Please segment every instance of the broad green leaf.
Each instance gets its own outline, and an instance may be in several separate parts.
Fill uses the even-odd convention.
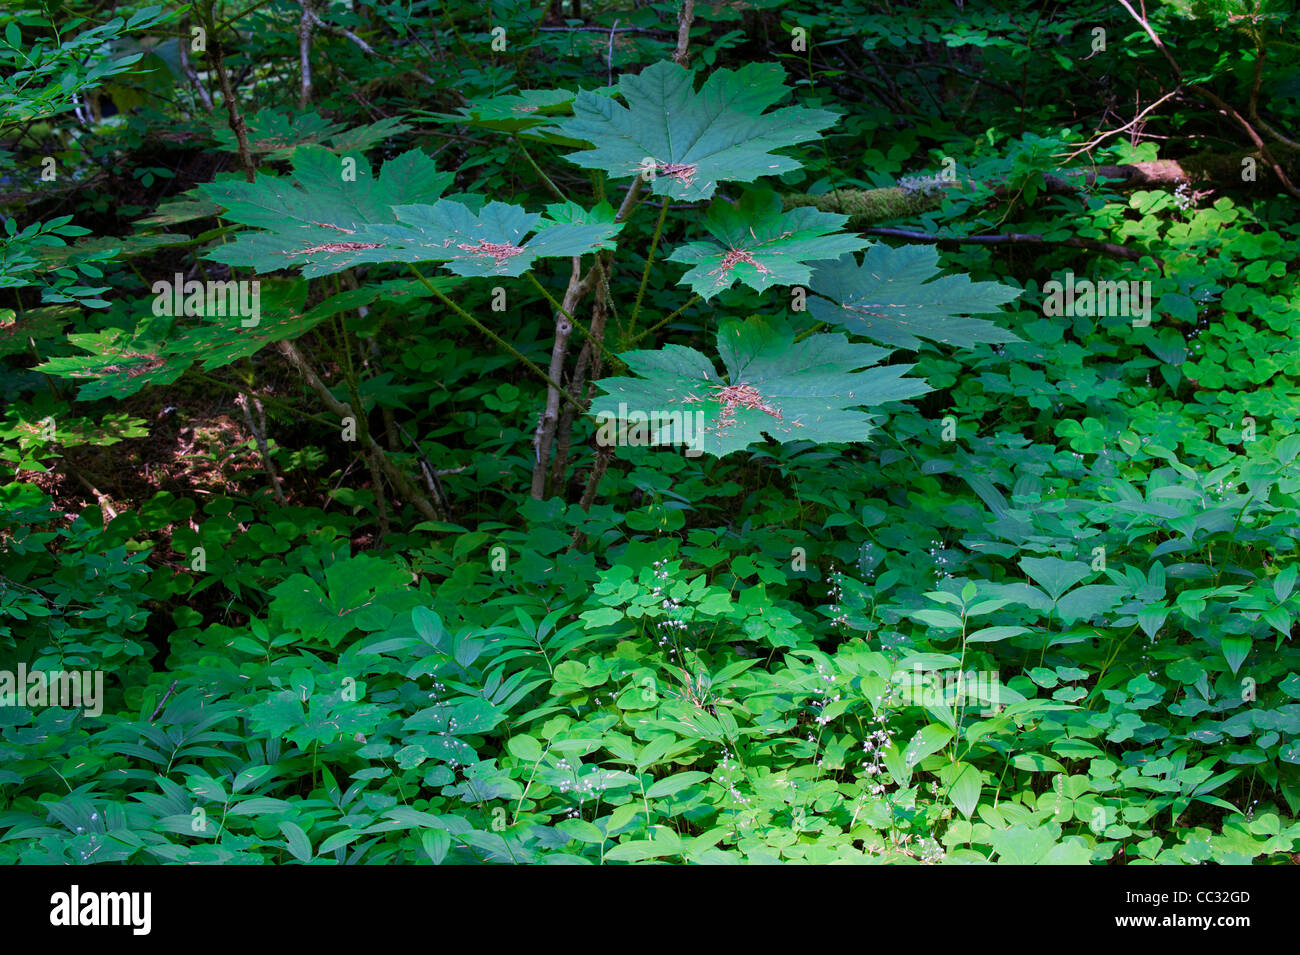
[[[677,247],[667,260],[694,265],[677,284],[685,284],[707,301],[738,281],[760,292],[773,285],[806,285],[812,272],[809,263],[860,250],[869,243],[859,236],[845,233],[833,234],[847,222],[847,216],[819,212],[810,208],[799,208],[783,213],[780,197],[768,190],[747,191],[736,205],[717,197],[710,206],[703,225],[716,242],[692,242]]]
[[[436,612],[426,607],[417,606],[411,612],[413,626],[416,632],[425,643],[438,649],[447,635],[442,621]]]
[[[205,200],[178,199],[160,203],[149,216],[143,217],[135,221],[135,228],[158,226],[165,227],[199,219],[219,216],[222,207],[217,203]]]
[[[944,767],[940,772],[940,778],[946,787],[949,798],[965,817],[970,818],[978,802],[982,788],[983,774],[971,764],[959,762]]]
[[[682,853],[685,847],[680,837],[673,831],[657,826],[653,831],[653,839],[634,839],[616,845],[604,854],[606,861],[616,861],[635,862],[647,859],[678,855]]]
[[[659,780],[647,789],[645,797],[652,799],[670,796],[699,782],[709,778],[709,774],[697,771],[686,771],[669,776]]]
[[[424,851],[435,865],[441,865],[451,846],[451,835],[444,829],[427,829],[421,832],[421,845]]]
[[[277,768],[273,765],[264,765],[251,766],[241,771],[235,776],[232,786],[232,791],[237,793],[264,778]]]
[[[1059,826],[1050,825],[1040,828],[1031,828],[1022,822],[1002,831],[995,831],[989,839],[992,847],[997,854],[999,863],[1014,865],[1034,865],[1042,862],[1055,845],[1059,832]]]
[[[293,152],[293,177],[258,175],[254,183],[228,180],[200,185],[197,192],[226,208],[225,218],[266,232],[241,234],[234,243],[214,248],[206,257],[229,265],[253,267],[260,273],[309,264],[304,274],[311,277],[341,270],[351,264],[360,244],[351,238],[366,225],[396,222],[393,206],[436,202],[453,180],[453,174],[438,172],[433,161],[416,149],[389,160],[376,176],[364,156],[341,157],[319,146],[304,146]],[[355,157],[355,170],[343,161]]]
[[[286,838],[286,845],[292,855],[301,862],[308,862],[312,857],[312,849],[310,841],[304,830],[296,823],[286,820],[279,823],[280,830]]]
[[[877,418],[854,409],[907,399],[929,390],[923,381],[901,377],[910,366],[894,365],[855,371],[880,362],[889,352],[869,345],[851,343],[841,334],[818,334],[796,343],[792,329],[771,326],[757,316],[744,322],[726,321],[718,332],[718,349],[728,373],[727,382],[718,376],[710,360],[694,349],[672,344],[655,351],[631,351],[620,356],[639,377],[608,378],[597,382],[606,393],[593,403],[592,412],[599,423],[598,441],[630,444],[682,444],[718,457],[744,448],[768,435],[779,441],[867,441]],[[629,428],[618,432],[615,422],[626,422]]]
[[[1080,620],[1086,620],[1111,610],[1119,601],[1125,589],[1119,586],[1094,584],[1076,588],[1063,595],[1057,602],[1057,613],[1062,622],[1067,624]]]
[[[306,574],[294,574],[271,589],[271,611],[282,619],[287,627],[311,639],[322,639],[333,647],[353,629],[372,631],[381,629],[390,623],[401,601],[414,598],[408,594],[409,574],[400,567],[364,554],[337,561],[324,570],[324,585]]]
[[[189,790],[199,796],[222,803],[226,802],[228,798],[220,782],[205,774],[194,773],[186,777],[186,785]]]
[[[808,300],[809,311],[817,319],[843,327],[852,334],[899,347],[915,350],[922,338],[966,348],[978,343],[1018,342],[1020,338],[991,321],[962,316],[995,312],[1021,294],[1018,289],[992,282],[973,282],[965,275],[941,275],[937,249],[930,245],[913,245],[894,248],[879,243],[868,248],[860,265],[851,256],[819,266],[813,273],[809,287],[816,295]]]
[[[522,207],[491,201],[477,214],[461,203],[450,200],[440,200],[432,205],[394,207],[397,224],[377,224],[358,231],[349,241],[358,248],[347,253],[349,263],[442,261],[456,274],[466,276],[520,276],[540,257],[571,257],[602,248],[619,229],[613,222],[549,223],[543,227],[540,214],[526,212]],[[318,253],[287,253],[313,261]],[[536,229],[536,233],[530,240],[524,237]],[[304,269],[304,275],[317,274]]]
[[[934,609],[925,609],[912,612],[911,617],[929,626],[943,629],[960,630],[963,625],[960,617],[950,612]]]
[[[1169,608],[1163,604],[1144,607],[1136,614],[1138,624],[1149,639],[1154,640],[1159,630],[1164,624],[1170,612]]]
[[[1281,464],[1290,464],[1300,453],[1300,435],[1292,434],[1280,440],[1274,449],[1274,455]]]
[[[1066,561],[1056,557],[1039,558],[1023,557],[1018,563],[1022,570],[1045,590],[1053,602],[1058,601],[1063,593],[1091,572],[1088,564],[1077,561]]]
[[[788,93],[784,72],[778,65],[756,62],[736,70],[713,70],[697,93],[694,88],[695,73],[666,60],[649,66],[637,75],[622,73],[617,87],[628,105],[624,107],[606,96],[583,91],[574,102],[574,115],[542,131],[592,143],[593,149],[570,154],[566,158],[584,168],[602,169],[616,179],[641,174],[651,179],[652,193],[690,201],[710,199],[720,181],[752,182],[761,176],[778,175],[801,167],[799,162],[771,150],[814,139],[837,120],[832,112],[792,106],[763,113]]]
[[[1273,580],[1273,588],[1276,600],[1280,602],[1285,601],[1290,595],[1294,589],[1300,564],[1291,563],[1280,572]]]
[[[315,113],[269,108],[244,116],[251,152],[268,154],[269,159],[287,159],[299,147],[310,145],[322,146],[337,154],[352,152],[360,153],[374,145],[411,128],[395,118],[384,118],[375,123],[350,130]],[[236,138],[223,118],[212,130],[221,149],[232,152],[239,150]]]
[[[616,834],[633,822],[642,811],[642,806],[635,802],[630,802],[615,808],[608,818],[605,830],[611,835]]]
[[[945,727],[938,724],[928,724],[920,729],[909,742],[903,754],[905,763],[910,766],[914,766],[926,757],[942,749],[953,737],[952,731]]]
[[[1251,636],[1246,635],[1223,636],[1221,643],[1221,649],[1224,657],[1234,675],[1236,674],[1252,649],[1253,641]]]
[[[1056,760],[1049,756],[1039,753],[1023,753],[1013,756],[1012,765],[1021,770],[1032,772],[1064,772],[1064,767]]]
[[[43,373],[60,377],[92,380],[78,388],[78,399],[88,401],[104,398],[124,399],[152,385],[166,385],[176,381],[193,362],[193,358],[166,354],[165,345],[145,331],[133,335],[120,329],[108,329],[102,331],[67,335],[68,342],[89,354],[52,358],[35,369]]]
[[[604,842],[606,838],[596,826],[583,819],[574,818],[564,820],[556,824],[555,829],[569,838],[583,843],[599,845]]]
[[[1292,614],[1283,607],[1274,607],[1260,613],[1261,618],[1277,631],[1283,637],[1289,637],[1292,627]]]
[[[261,279],[260,312],[255,324],[247,328],[239,317],[211,318],[179,332],[167,345],[167,352],[179,358],[202,359],[202,369],[209,372],[255,354],[263,348],[278,341],[296,339],[336,314],[381,300],[403,301],[398,289],[414,285],[427,296],[427,290],[415,283],[379,283],[333,295],[311,309],[306,308],[307,283],[299,278],[287,283]],[[438,276],[431,281],[442,286],[462,281],[448,276]]]
[[[975,631],[966,637],[966,643],[996,642],[1031,631],[1027,628],[1019,626],[994,626]]]
[[[319,238],[323,241],[338,240],[349,231],[370,223],[396,221],[391,211],[393,206],[435,202],[455,178],[453,174],[439,172],[431,159],[414,149],[389,160],[377,176],[363,156],[358,158],[353,181],[339,156],[315,146],[297,149],[292,160],[293,178],[259,174],[254,184],[230,179],[198,186],[198,192],[226,208],[225,218],[251,227],[285,231],[304,241],[289,242],[290,249]]]
[[[1005,585],[1001,590],[1001,597],[1015,603],[1020,603],[1042,613],[1046,613],[1052,609],[1054,602],[1048,595],[1038,588],[1028,584],[1022,582]]]
[[[511,736],[507,744],[507,748],[512,755],[525,762],[535,762],[541,759],[543,752],[541,745],[534,737],[526,734],[516,734]]]
[[[583,225],[600,225],[610,228],[610,237],[599,244],[599,248],[612,250],[617,247],[612,237],[622,229],[624,223],[615,223],[616,213],[610,203],[602,201],[589,209],[571,201],[561,203],[546,205],[546,216],[538,221],[537,228],[542,231],[554,224]]]
[[[470,125],[507,132],[517,132],[550,122],[555,115],[566,112],[578,94],[564,89],[533,89],[511,94],[483,97],[469,101],[454,114],[417,111],[414,115],[427,117],[438,122]],[[565,140],[575,145],[582,141]]]

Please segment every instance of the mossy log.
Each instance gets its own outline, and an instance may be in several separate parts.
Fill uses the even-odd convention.
[[[1094,185],[1098,179],[1112,180],[1108,185],[1123,189],[1171,189],[1183,184],[1217,183],[1223,188],[1261,185],[1269,189],[1272,174],[1258,153],[1204,153],[1178,160],[1164,160],[1063,171],[1045,176],[1046,190],[1049,194],[1074,193]],[[945,191],[979,187],[974,181],[956,180],[949,184],[923,189],[896,187],[836,190],[820,195],[789,194],[783,197],[785,209],[811,206],[823,211],[849,215],[849,228],[858,228],[896,219],[905,219],[940,208]],[[1274,153],[1291,177],[1300,166],[1296,155]],[[989,182],[996,195],[1006,195],[1005,187]],[[1243,179],[1243,171],[1253,171],[1254,180]]]

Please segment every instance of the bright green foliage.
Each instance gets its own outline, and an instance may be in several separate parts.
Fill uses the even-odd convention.
[[[152,385],[168,384],[180,377],[189,363],[170,362],[160,353],[156,339],[149,332],[133,335],[118,329],[110,329],[105,331],[70,335],[68,341],[89,354],[50,359],[39,369],[45,373],[77,379],[87,378],[92,379],[80,388],[78,395],[82,400],[93,400],[107,397],[121,399]]]
[[[922,338],[967,348],[982,342],[1016,342],[1020,338],[990,320],[962,317],[996,311],[1020,294],[1016,289],[993,282],[973,282],[963,275],[941,275],[937,251],[933,246],[911,245],[894,248],[879,243],[867,250],[860,265],[850,257],[818,267],[811,278],[810,289],[825,299],[811,298],[808,310],[819,320],[843,326],[848,332],[902,348],[916,348]]]
[[[34,285],[41,286],[41,301],[50,304],[75,303],[92,308],[106,307],[108,303],[99,297],[107,288],[80,284],[102,275],[95,263],[110,259],[116,250],[105,250],[77,256],[75,261],[50,263],[46,257],[52,252],[63,252],[69,248],[66,239],[87,235],[89,230],[71,223],[71,216],[61,216],[46,222],[31,223],[20,230],[15,218],[4,219],[4,235],[0,235],[0,288],[21,288]]]
[[[376,53],[328,27],[312,32],[312,110],[300,110],[293,28],[281,7],[225,8],[225,64],[259,148],[257,183],[234,176],[224,100],[209,112],[179,64],[176,36],[45,25],[31,0],[0,13],[0,685],[17,665],[104,671],[103,709],[0,699],[0,864],[1292,864],[1300,848],[1300,351],[1296,347],[1296,204],[1267,167],[1253,181],[1232,157],[1188,189],[1100,180],[1075,192],[1051,178],[1100,166],[1180,158],[1201,144],[1250,146],[1230,119],[1204,108],[1191,81],[1259,114],[1281,160],[1300,126],[1292,39],[1282,2],[1152,4],[1152,23],[1184,71],[1182,96],[1166,59],[1121,6],[1104,0],[1054,6],[1027,40],[1021,2],[755,0],[758,11],[697,3],[688,59],[700,76],[660,61],[673,54],[673,3],[582,5],[586,26],[550,27],[543,4],[372,6],[357,21],[340,4],[321,15]],[[783,214],[769,194],[724,184],[762,176],[786,201],[880,186],[926,200],[913,219],[892,224],[958,241],[894,249],[881,233],[866,241],[829,214]],[[1046,307],[1045,282],[1074,277],[1150,284],[1150,322]],[[157,280],[260,281],[260,315],[157,314]],[[116,70],[125,49],[152,50],[99,90],[116,117],[44,120]],[[658,163],[714,147],[740,163],[696,176]],[[401,130],[390,118],[468,104],[447,126]],[[665,156],[653,156],[654,190],[632,183],[641,149],[674,138]],[[1149,116],[1062,167],[1081,139]],[[440,490],[434,517],[391,474]],[[830,103],[843,120],[824,144],[807,134]],[[808,57],[786,53],[789,24],[809,25]],[[571,279],[586,278],[571,321],[556,316]],[[587,415],[564,400],[546,405],[551,367]],[[574,423],[541,450],[548,409]],[[994,232],[1042,236],[991,245],[960,240]],[[206,89],[217,48],[190,57]],[[505,52],[480,42],[499,23],[511,42]],[[444,264],[443,275],[412,277],[406,263]],[[297,339],[291,367],[271,345]]]
[[[811,261],[838,259],[841,255],[862,249],[869,243],[857,235],[833,232],[844,227],[847,217],[801,207],[782,214],[780,197],[769,191],[747,191],[736,204],[715,198],[702,224],[716,242],[695,242],[678,246],[667,260],[695,265],[680,281],[707,301],[739,281],[759,291],[774,285],[803,285],[809,282]]]
[[[694,349],[670,345],[656,351],[633,351],[620,356],[642,378],[607,378],[596,383],[607,393],[592,404],[592,415],[612,421],[630,411],[640,415],[652,438],[638,443],[683,443],[681,419],[689,418],[688,428],[701,427],[690,432],[691,447],[719,457],[761,441],[764,433],[780,441],[851,442],[868,440],[878,418],[853,409],[907,399],[929,390],[921,380],[902,378],[909,366],[867,368],[880,362],[889,352],[874,346],[851,343],[841,334],[819,334],[795,343],[793,332],[753,317],[745,322],[724,322],[718,333],[718,351],[726,371],[726,379],[717,375],[710,360]]]
[[[629,105],[623,106],[606,97],[583,91],[574,102],[574,117],[557,122],[549,131],[592,143],[593,149],[566,156],[582,168],[601,169],[618,179],[640,174],[651,180],[652,193],[681,200],[710,199],[720,181],[746,182],[798,168],[799,163],[772,150],[813,139],[836,120],[835,113],[793,106],[767,113],[763,112],[788,94],[781,68],[771,63],[752,63],[738,70],[721,69],[711,73],[697,93],[694,88],[694,74],[671,62],[659,62],[636,75],[621,74],[618,88]]]
[[[173,16],[161,6],[146,6],[128,18],[116,17],[82,31],[60,43],[51,43],[45,39],[33,43],[25,41],[17,24],[12,22],[6,27],[0,49],[0,129],[14,123],[53,117],[72,109],[81,95],[100,86],[108,79],[128,71],[145,54],[136,52],[106,54],[115,42],[120,42],[125,31],[142,30],[165,22]]]

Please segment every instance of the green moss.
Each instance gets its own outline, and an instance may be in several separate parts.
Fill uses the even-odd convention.
[[[867,190],[836,190],[820,195],[788,195],[783,198],[785,209],[812,206],[822,211],[848,215],[850,227],[868,226],[893,219],[904,218],[937,208],[940,203],[940,195],[937,191],[907,190],[897,187]]]

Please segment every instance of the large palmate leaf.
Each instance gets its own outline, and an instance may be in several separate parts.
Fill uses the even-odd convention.
[[[311,310],[306,309],[307,282],[297,280],[284,283],[261,282],[260,309],[256,325],[246,327],[241,318],[190,318],[194,325],[173,330],[164,346],[164,352],[168,359],[189,363],[201,360],[204,371],[220,368],[242,358],[251,357],[268,344],[301,336],[341,308],[330,308],[337,303],[346,309],[348,292],[333,296]]]
[[[146,330],[134,333],[115,328],[89,333],[68,335],[69,343],[88,353],[50,359],[35,370],[58,377],[90,380],[79,388],[77,399],[87,401],[105,398],[124,399],[150,386],[165,385],[176,381],[192,363],[193,359],[166,354],[166,346]]]
[[[590,209],[571,201],[546,205],[546,217],[538,221],[538,229],[544,229],[556,224],[604,225],[610,229],[610,237],[600,244],[600,248],[612,250],[617,247],[612,237],[623,228],[624,223],[615,221],[617,213],[608,202],[601,201]]]
[[[317,275],[346,268],[346,252],[358,243],[348,241],[362,226],[396,222],[393,206],[436,201],[453,180],[452,174],[438,172],[432,160],[416,149],[389,160],[377,177],[364,157],[339,157],[318,146],[304,146],[293,152],[293,178],[259,175],[254,183],[223,181],[200,185],[197,191],[227,208],[226,217],[238,223],[268,231],[240,235],[235,242],[210,251],[206,257],[231,265],[254,267],[259,273],[303,264],[304,260],[287,258],[306,249],[316,250]],[[355,170],[349,164],[355,158]]]
[[[440,123],[453,123],[506,132],[524,139],[535,140],[566,148],[584,148],[587,141],[560,134],[552,127],[540,128],[572,113],[572,105],[579,92],[560,89],[532,89],[510,94],[482,97],[468,102],[453,114],[430,111],[413,110],[410,115]],[[604,87],[588,95],[610,97],[616,94],[617,87]]]
[[[483,97],[469,101],[454,114],[422,111],[414,113],[441,122],[449,122],[511,132],[526,129],[549,122],[557,113],[566,112],[578,94],[564,89],[545,89],[541,90],[524,90],[517,93]]]
[[[698,200],[711,198],[719,181],[749,181],[799,168],[799,162],[771,150],[813,139],[838,119],[834,113],[794,106],[763,113],[787,93],[784,70],[772,63],[754,63],[737,70],[716,70],[696,93],[693,73],[671,62],[659,62],[636,75],[622,74],[618,88],[628,105],[624,107],[606,96],[582,91],[574,102],[574,116],[560,120],[545,131],[592,143],[594,148],[565,157],[581,167],[602,169],[616,178],[642,174],[653,178],[652,192],[677,199]]]
[[[761,440],[764,432],[779,441],[851,442],[868,440],[877,418],[855,409],[907,399],[931,390],[922,380],[901,377],[911,366],[872,367],[890,354],[888,349],[850,341],[842,334],[819,334],[795,343],[793,331],[754,317],[744,322],[726,321],[718,331],[717,348],[728,375],[724,381],[706,356],[691,348],[671,344],[659,350],[625,352],[620,356],[639,377],[606,378],[596,383],[606,392],[593,403],[591,411],[604,427],[617,420],[633,427],[619,438],[629,444],[683,444],[719,457]]]
[[[423,283],[411,281],[379,283],[331,296],[308,310],[306,306],[307,283],[297,278],[290,282],[262,281],[259,292],[259,307],[255,325],[244,325],[244,315],[184,316],[163,321],[150,314],[139,317],[135,333],[114,329],[68,337],[69,342],[89,353],[51,359],[37,369],[45,374],[88,381],[79,388],[78,399],[126,398],[151,385],[171,384],[196,362],[207,372],[251,356],[276,341],[297,339],[330,317],[379,300],[402,302],[430,295]],[[441,288],[460,283],[460,279],[443,276],[430,281]]]
[[[362,151],[396,134],[411,129],[398,119],[386,118],[372,124],[351,129],[312,112],[292,112],[269,108],[245,117],[250,149],[255,153],[266,153],[270,159],[286,159],[301,146],[320,145],[337,154]],[[212,132],[222,149],[233,152],[239,150],[236,137],[223,120]]]
[[[619,229],[612,221],[557,223],[513,205],[492,201],[476,214],[460,202],[441,200],[430,206],[400,206],[393,209],[398,221],[395,225],[375,225],[357,232],[354,243],[366,247],[356,250],[350,262],[442,262],[455,274],[466,276],[521,276],[538,257],[572,257],[601,248]],[[529,240],[524,237],[535,230],[536,234]]]
[[[833,263],[824,263],[815,269],[808,287],[818,296],[808,299],[809,311],[819,320],[844,327],[848,332],[890,345],[914,349],[922,338],[966,348],[978,343],[1020,342],[1020,338],[991,321],[963,316],[993,312],[1020,295],[1020,290],[994,282],[972,282],[966,275],[941,276],[936,248],[927,244],[893,248],[879,243],[867,249],[860,266],[851,255]]]
[[[329,274],[362,263],[439,261],[457,274],[468,276],[519,276],[539,257],[578,255],[596,249],[618,230],[612,221],[554,222],[505,203],[489,202],[478,214],[460,202],[437,198],[453,177],[436,171],[431,160],[415,150],[389,161],[376,179],[362,157],[357,160],[354,181],[343,178],[340,158],[316,147],[303,147],[293,155],[296,187],[277,177],[260,177],[256,183],[222,182],[201,187],[202,192],[226,206],[228,218],[266,231],[240,235],[234,243],[213,249],[206,257],[231,265],[252,267],[259,273],[298,267],[307,278]],[[528,241],[524,237],[535,229],[539,233]]]
[[[244,327],[241,322],[217,319],[175,332],[166,346],[166,355],[191,360],[201,360],[203,370],[213,370],[254,354],[276,341],[296,339],[330,317],[378,301],[409,302],[432,294],[423,284],[415,281],[375,283],[331,296],[309,309],[305,308],[307,283],[298,280],[281,286],[263,283],[260,320],[254,327]],[[462,280],[440,275],[429,281],[443,289]]]
[[[166,227],[205,218],[219,216],[223,207],[212,201],[188,198],[161,202],[152,213],[135,221],[134,226],[138,230],[161,226]]]
[[[867,246],[869,242],[856,234],[832,234],[847,222],[847,216],[825,213],[806,207],[782,213],[782,201],[773,191],[748,191],[736,205],[718,197],[710,206],[704,225],[717,242],[697,242],[680,245],[667,260],[695,264],[680,281],[707,300],[739,281],[759,291],[773,285],[805,285],[810,281],[811,262],[834,259]]]
[[[256,324],[248,327],[242,323],[253,318],[234,314],[161,318],[148,313],[139,317],[134,331],[115,329],[67,336],[70,343],[88,353],[53,358],[38,368],[45,374],[74,379],[89,379],[78,389],[79,400],[124,399],[150,386],[171,384],[199,360],[208,371],[252,355],[271,342],[298,337],[341,308],[330,306],[344,296],[334,296],[308,312],[305,308],[307,283],[298,280],[288,283],[260,283]],[[350,307],[345,298],[342,307]],[[185,328],[186,321],[196,323]]]

